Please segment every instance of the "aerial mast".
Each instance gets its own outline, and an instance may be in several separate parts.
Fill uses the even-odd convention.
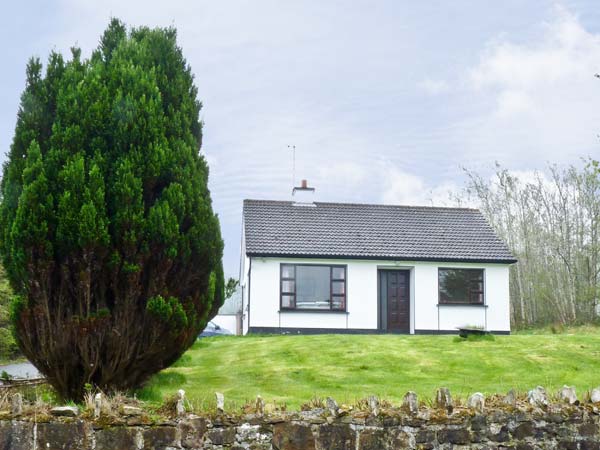
[[[296,146],[294,145],[288,145],[287,147],[292,150],[292,190],[295,186],[296,188],[295,181],[295,156]]]

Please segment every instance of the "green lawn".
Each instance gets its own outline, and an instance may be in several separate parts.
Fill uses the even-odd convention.
[[[212,403],[215,391],[224,392],[228,408],[238,407],[259,394],[268,402],[286,403],[289,408],[295,408],[315,397],[323,398],[330,396],[343,403],[351,403],[358,399],[374,394],[398,403],[409,389],[416,391],[421,398],[432,398],[437,387],[446,386],[456,395],[465,397],[476,391],[487,393],[504,393],[513,387],[522,392],[541,384],[553,393],[564,384],[575,385],[580,395],[587,390],[600,385],[600,333],[496,336],[494,340],[462,341],[453,336],[345,335],[216,337],[199,340],[174,366],[159,373],[137,395],[144,400],[157,401],[181,388],[185,390],[189,399],[198,407],[206,407]]]

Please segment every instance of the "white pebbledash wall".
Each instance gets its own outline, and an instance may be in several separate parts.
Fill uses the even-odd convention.
[[[343,260],[338,259],[276,258],[253,257],[242,260],[243,313],[243,331],[245,335],[249,328],[319,328],[365,330],[378,331],[378,269],[401,269],[410,270],[410,297],[411,333],[420,332],[456,331],[456,327],[467,325],[481,326],[490,331],[510,332],[509,293],[509,265],[503,264],[452,263],[432,262]],[[347,266],[347,312],[294,312],[280,311],[279,289],[280,263],[343,264]],[[466,306],[438,305],[438,271],[439,267],[450,268],[484,268],[485,306]],[[252,275],[248,281],[249,268]],[[248,308],[248,294],[250,294],[250,303]]]
[[[230,331],[233,334],[238,334],[237,320],[237,316],[234,314],[219,314],[213,318],[212,322],[220,326],[222,329]]]

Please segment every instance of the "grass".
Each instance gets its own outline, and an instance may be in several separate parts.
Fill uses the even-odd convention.
[[[20,356],[13,358],[9,358],[1,356],[0,357],[0,366],[4,365],[21,363],[26,362],[27,362],[27,359],[22,356]]]
[[[567,326],[559,324],[554,324],[545,326],[519,330],[516,334],[525,335],[529,335],[566,334],[600,334],[600,326],[597,324]]]
[[[600,369],[600,333],[584,334],[521,334],[483,339],[463,339],[453,336],[351,335],[214,337],[200,340],[173,366],[154,376],[147,385],[138,392],[138,398],[158,402],[182,388],[193,405],[200,408],[212,406],[215,390],[225,394],[227,408],[238,408],[260,394],[267,403],[285,404],[294,409],[314,398],[334,397],[338,402],[352,403],[369,395],[377,395],[398,404],[408,390],[413,390],[422,398],[431,398],[438,387],[447,386],[455,396],[465,397],[478,390],[486,394],[504,393],[513,388],[523,392],[541,384],[553,393],[565,384],[577,386],[579,395],[600,384],[597,374]]]

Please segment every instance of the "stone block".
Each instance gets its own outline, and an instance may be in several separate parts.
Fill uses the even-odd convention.
[[[574,387],[570,387],[570,386],[565,385],[559,390],[558,395],[559,399],[560,399],[564,402],[569,404],[573,404],[578,403],[576,392]]]
[[[431,430],[420,430],[416,432],[415,436],[415,440],[417,444],[428,443],[435,441],[435,431]]]
[[[515,392],[512,388],[503,399],[503,403],[506,405],[514,407],[516,404],[517,397]]]
[[[113,427],[109,428],[96,430],[95,435],[96,445],[95,450],[133,449],[137,449],[137,443],[136,436],[138,432],[138,429],[129,427]]]
[[[416,448],[418,449],[416,450],[432,450],[437,447],[432,443],[424,443],[422,444],[417,444]]]
[[[274,424],[272,443],[275,450],[316,450],[315,439],[309,426],[285,422]]]
[[[573,430],[571,427],[564,425],[555,425],[555,436],[556,436],[562,439],[568,439],[573,436]],[[542,436],[538,432],[538,437]]]
[[[487,425],[487,418],[485,415],[481,414],[473,417],[472,416],[471,423],[471,429],[474,431],[482,431],[486,429]]]
[[[318,429],[315,446],[316,450],[334,449],[347,450],[354,450],[356,447],[356,432],[346,424],[337,424],[327,425],[318,426]]]
[[[339,407],[337,403],[333,398],[329,397],[327,397],[326,402],[326,406],[330,413],[333,417],[337,417],[338,415]]]
[[[379,400],[377,396],[369,396],[368,399],[368,404],[372,414],[375,416],[379,415],[380,408],[380,404]]]
[[[78,422],[67,423],[59,422],[37,423],[37,448],[41,449],[80,450],[88,449],[88,444],[86,432],[86,425],[80,421]]]
[[[402,409],[406,412],[410,414],[416,414],[418,411],[418,395],[414,392],[410,391],[405,394],[403,398]]]
[[[237,427],[236,431],[237,435],[236,436],[236,440],[240,442],[251,442],[257,440],[259,436],[260,429],[260,425],[252,425],[245,423]]]
[[[224,398],[224,394],[223,394],[219,392],[215,392],[215,396],[217,412],[219,413],[223,413],[224,411],[224,404],[225,402]]]
[[[467,406],[472,409],[481,414],[484,410],[485,406],[485,398],[483,394],[478,392],[476,392],[469,397],[467,401]]]
[[[437,439],[440,444],[454,444],[465,445],[470,443],[470,434],[468,430],[464,428],[459,428],[457,429],[442,429],[437,432]]]
[[[97,419],[101,416],[102,406],[102,395],[101,393],[97,393],[94,398],[94,418]]]
[[[23,406],[23,401],[22,394],[17,392],[18,393],[13,394],[11,400],[11,412],[13,416],[18,416],[22,414]]]
[[[501,443],[508,442],[510,439],[507,425],[492,424],[489,431],[488,436],[489,440],[495,442]]]
[[[395,427],[399,426],[402,422],[401,418],[397,416],[387,416],[382,418],[380,422],[382,423],[383,427],[387,428],[391,427]]]
[[[516,427],[512,433],[513,438],[520,440],[530,437],[535,435],[535,428],[533,422],[522,422]]]
[[[528,392],[528,399],[529,403],[535,406],[539,407],[543,407],[548,405],[548,401],[547,396],[545,389],[541,386],[537,386],[537,387],[533,389]]]
[[[585,440],[580,442],[580,450],[600,450],[600,443],[595,440]]]
[[[273,450],[273,448],[270,443],[258,443],[254,442],[256,443],[251,443],[249,447],[247,448],[242,446],[240,450],[242,449],[245,450],[249,449],[250,450]]]
[[[453,401],[452,397],[448,388],[442,387],[437,390],[436,395],[436,406],[441,409],[445,409],[449,412],[451,412],[453,408]]]
[[[578,442],[573,440],[562,440],[558,442],[558,448],[566,450],[577,450],[578,448]]]
[[[179,417],[183,417],[185,414],[185,392],[183,389],[179,389],[177,393],[176,413]]]
[[[479,444],[479,443],[483,443],[488,441],[486,432],[484,431],[472,431],[471,436],[471,442]]]
[[[372,415],[365,418],[365,425],[371,427],[383,427],[384,425],[385,418],[378,416]]]
[[[396,430],[396,432],[392,434],[392,438],[391,449],[410,449],[415,448],[415,439],[414,435],[405,431],[400,430]]]
[[[192,417],[183,420],[178,424],[181,436],[181,445],[185,448],[197,448],[201,447],[204,435],[207,429],[207,420],[200,417]]]
[[[215,428],[211,429],[206,432],[205,437],[211,441],[215,445],[229,445],[235,442],[236,434],[236,429],[233,427],[227,427],[223,428]]]
[[[389,437],[384,429],[378,428],[368,428],[370,429],[365,429],[359,432],[358,437],[359,444],[357,448],[360,450],[381,450],[390,448],[389,445]]]
[[[516,447],[506,447],[502,446],[498,448],[501,449],[509,449],[513,448],[516,450],[538,450],[538,447],[533,444],[526,442],[516,443]]]
[[[55,407],[50,410],[50,412],[53,416],[64,417],[77,417],[79,414],[79,408],[75,406],[62,406],[58,407]]]
[[[260,395],[257,395],[256,401],[255,404],[255,411],[257,415],[262,416],[264,413],[265,407],[265,403],[263,399]]]
[[[549,413],[545,415],[545,420],[552,423],[560,423],[564,422],[564,418],[560,413],[556,412],[549,412]]]
[[[0,424],[0,450],[33,450],[33,423],[29,422],[13,421],[15,422],[3,421]]]
[[[598,425],[594,423],[585,423],[581,425],[580,425],[578,429],[579,434],[584,437],[590,437],[594,436],[598,434]]]
[[[177,429],[172,426],[158,426],[143,430],[143,450],[167,450],[167,448],[176,446],[177,434]]]
[[[12,433],[13,435],[12,425],[10,421],[0,421],[0,450],[10,450],[12,442]]]
[[[119,410],[122,415],[135,417],[140,416],[143,414],[143,410],[141,408],[129,405],[121,405],[119,409]]]

